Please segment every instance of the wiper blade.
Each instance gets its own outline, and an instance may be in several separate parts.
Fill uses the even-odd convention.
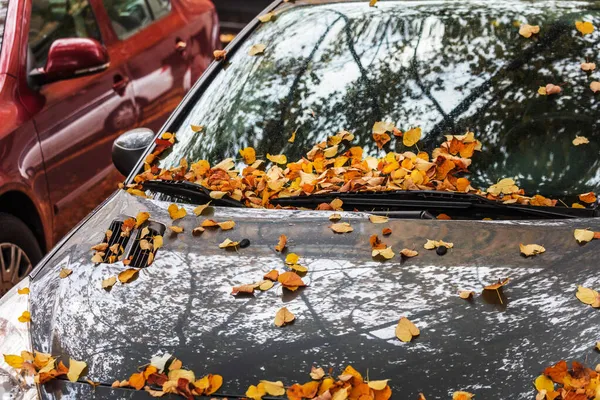
[[[276,205],[298,207],[315,208],[322,203],[328,203],[337,198],[343,200],[345,210],[356,209],[363,211],[387,211],[420,210],[435,213],[451,212],[467,218],[500,217],[526,217],[542,219],[588,218],[597,217],[598,213],[596,209],[584,209],[506,204],[496,201],[490,200],[476,194],[435,191],[385,191],[377,192],[332,193],[306,196],[297,196],[284,198],[272,199],[271,203]]]
[[[242,203],[236,200],[230,198],[224,197],[220,199],[215,199],[210,197],[210,190],[203,186],[198,184],[186,181],[172,181],[150,180],[142,183],[143,189],[152,191],[188,201],[192,203],[204,203],[211,201],[213,205],[232,207],[245,207]]]

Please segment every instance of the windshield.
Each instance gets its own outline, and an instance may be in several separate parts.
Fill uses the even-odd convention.
[[[7,14],[8,12],[8,0],[0,0],[0,55],[2,52],[2,48],[4,32]]]
[[[474,154],[466,175],[474,187],[484,189],[509,176],[527,193],[557,198],[597,190],[599,183],[599,124],[598,99],[590,88],[594,74],[582,70],[582,63],[596,61],[599,33],[583,35],[576,28],[576,21],[598,22],[598,11],[592,2],[377,2],[376,7],[370,7],[365,2],[294,6],[278,12],[275,19],[259,26],[228,61],[228,66],[219,73],[176,132],[177,142],[159,165],[164,168],[178,165],[182,156],[191,162],[204,159],[214,164],[228,157],[234,158],[244,168],[239,150],[253,146],[258,158],[282,154],[290,161],[300,160],[317,144],[344,129],[355,135],[352,145],[362,147],[364,156],[382,158],[389,152],[424,151],[430,154],[447,139],[443,135],[473,132],[482,149]],[[401,132],[420,126],[423,135],[417,145],[408,147],[388,129],[391,140],[380,149],[372,138],[373,125],[378,121],[389,121]],[[525,23],[540,26],[540,31],[526,38],[518,33]],[[537,89],[552,83],[562,89],[559,94],[541,95]],[[264,54],[252,56],[247,53],[254,44],[265,44]],[[583,135],[590,143],[576,146],[572,140]],[[202,133],[194,132],[189,125],[204,126]]]

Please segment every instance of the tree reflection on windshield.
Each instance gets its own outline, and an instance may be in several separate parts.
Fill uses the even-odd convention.
[[[538,193],[553,197],[596,190],[599,184],[599,127],[598,99],[588,87],[593,78],[580,69],[581,62],[596,60],[599,32],[583,37],[575,29],[575,21],[585,19],[598,25],[599,19],[593,4],[578,2],[497,2],[432,4],[423,2],[385,2],[373,7],[362,2],[328,5],[292,6],[279,13],[275,21],[262,24],[230,59],[230,65],[219,73],[177,131],[178,143],[162,163],[162,167],[177,165],[181,156],[193,161],[207,158],[212,164],[226,157],[238,157],[241,148],[252,145],[260,158],[269,154],[286,154],[290,162],[300,158],[316,144],[343,128],[357,135],[353,145],[363,146],[366,155],[383,156],[386,150],[405,151],[401,141],[392,141],[380,152],[372,140],[371,127],[377,120],[390,120],[403,131],[415,126],[423,127],[424,138],[417,145],[429,152],[443,141],[443,134],[461,134],[470,129],[483,144],[483,151],[476,154],[470,167],[473,186],[484,188],[504,177],[514,177],[527,194]],[[518,23],[540,24],[541,32],[526,40],[518,34]],[[548,83],[560,84],[563,93],[553,96],[539,96],[536,89]],[[258,42],[266,45],[265,55],[248,56],[248,49]],[[572,142],[576,135],[587,136],[590,144],[575,147]],[[205,134],[192,133],[190,124],[205,125]],[[294,143],[287,142],[293,131],[297,132]]]

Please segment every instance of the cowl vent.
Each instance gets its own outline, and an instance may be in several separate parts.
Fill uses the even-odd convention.
[[[128,252],[128,256],[123,262],[130,267],[140,268],[146,267],[152,263],[158,252],[158,248],[155,252],[154,247],[155,236],[163,236],[165,230],[165,226],[154,221],[148,221],[137,230],[135,238],[131,247]]]

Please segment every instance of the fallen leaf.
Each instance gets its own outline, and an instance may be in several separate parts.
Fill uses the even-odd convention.
[[[371,223],[377,224],[386,223],[389,221],[389,218],[385,216],[373,215],[369,215],[369,219]]]
[[[471,291],[464,291],[464,290],[459,292],[459,297],[463,299],[468,299],[472,298],[475,294],[475,292]]]
[[[590,89],[595,93],[599,91],[600,91],[600,81],[592,81],[590,84]]]
[[[395,254],[393,251],[391,246],[390,246],[383,249],[373,249],[372,252],[372,257],[376,257],[380,256],[384,258],[385,259],[389,259],[394,258]]]
[[[179,226],[169,226],[169,228],[172,232],[177,233],[182,233],[184,230],[184,228]]]
[[[145,251],[150,250],[154,249],[153,248],[152,244],[147,240],[145,239],[143,239],[139,241],[139,245],[140,249]]]
[[[576,293],[576,296],[582,303],[590,305],[595,308],[600,308],[600,294],[596,291],[592,289],[581,286],[578,286],[578,289]]]
[[[341,219],[342,217],[341,215],[337,213],[334,213],[330,215],[329,218],[330,221],[337,221]]]
[[[263,276],[263,279],[267,279],[273,281],[277,281],[279,274],[279,273],[277,270],[273,269],[268,273]]]
[[[382,230],[382,235],[386,236],[391,234],[392,233],[392,229],[388,227]]]
[[[194,228],[192,231],[193,234],[195,235],[203,233],[206,230],[202,227],[201,226]]]
[[[201,227],[207,228],[208,227],[216,227],[218,226],[218,222],[214,220],[210,219],[206,219],[201,223]]]
[[[276,326],[281,327],[288,323],[289,323],[295,320],[295,318],[294,314],[289,311],[286,307],[283,307],[277,311],[274,322]]]
[[[261,380],[260,382],[261,384],[262,382],[265,392],[271,396],[282,396],[285,394],[286,390],[285,390],[283,382],[279,381],[272,382],[274,381]]]
[[[289,265],[295,264],[298,262],[299,258],[299,257],[297,254],[293,253],[288,253],[285,259],[285,263]]]
[[[260,43],[259,44],[255,44],[251,46],[248,52],[248,55],[253,56],[264,53],[264,51],[266,47],[264,44]]]
[[[384,145],[391,141],[391,137],[386,133],[373,133],[372,136],[376,144],[379,149],[382,149]]]
[[[140,234],[140,238],[143,238],[147,236],[148,234],[149,236],[150,231],[148,227],[145,227],[141,230]]]
[[[227,238],[220,244],[219,243],[219,248],[236,248],[239,244],[239,242],[230,240],[231,239]]]
[[[286,164],[287,162],[287,157],[284,155],[272,155],[268,153],[267,152],[266,158],[270,161],[277,164]]]
[[[249,165],[253,164],[256,160],[256,153],[254,148],[250,147],[247,147],[239,151],[240,155],[243,157],[244,161],[247,165]]]
[[[72,274],[72,269],[62,268],[59,273],[59,278],[63,279],[67,277]]]
[[[580,64],[582,70],[587,72],[590,71],[594,71],[596,68],[596,64],[592,62],[584,62]]]
[[[453,243],[449,242],[445,242],[441,240],[438,241],[427,239],[427,241],[424,245],[424,248],[430,250],[434,249],[438,247],[443,246],[447,248],[453,248]]]
[[[203,205],[200,205],[194,208],[193,213],[197,216],[201,215],[209,206],[211,202],[209,200],[209,202]]]
[[[261,400],[262,396],[266,396],[266,391],[264,387],[264,384],[260,383],[257,386],[251,385],[248,389],[245,394],[248,398],[255,400]]]
[[[414,145],[420,140],[422,132],[420,127],[416,127],[405,132],[403,136],[403,144],[408,147],[412,147]]]
[[[509,283],[510,279],[511,278],[507,278],[503,280],[498,280],[498,282],[484,287],[485,290],[497,290],[502,287]]]
[[[187,213],[184,207],[179,207],[175,204],[171,204],[168,208],[168,212],[172,220],[175,220],[180,219],[186,216],[188,214]]]
[[[293,265],[291,265],[290,268],[294,271],[302,274],[307,272],[308,270],[308,268],[301,265],[295,264]]]
[[[528,38],[535,34],[539,33],[540,29],[541,28],[537,25],[522,24],[520,27],[519,32],[520,35],[526,38]]]
[[[204,126],[191,124],[190,127],[193,132],[196,133],[202,132],[204,130]]]
[[[253,294],[254,290],[260,285],[254,284],[247,284],[238,286],[232,288],[232,292],[231,293],[232,295],[236,295],[239,293]]]
[[[139,212],[136,217],[135,222],[135,227],[138,228],[145,222],[150,218],[150,214],[147,212]]]
[[[545,390],[548,392],[550,392],[554,391],[554,384],[552,380],[545,375],[540,375],[535,379],[534,384],[535,387],[538,391]]]
[[[153,244],[153,248],[155,252],[160,248],[163,246],[163,238],[161,235],[157,235],[152,238]]]
[[[302,280],[299,275],[291,271],[287,271],[282,273],[278,276],[278,280],[281,285],[287,289],[293,291],[297,290],[300,286],[301,287],[307,286]]]
[[[369,2],[369,6],[372,7],[374,7],[376,4],[378,0],[370,0]]]
[[[25,287],[21,288],[17,290],[18,294],[25,295],[30,293],[30,289],[28,287]]]
[[[383,134],[387,132],[392,132],[394,128],[394,124],[392,122],[386,121],[379,121],[375,122],[372,128],[372,133],[377,134]]]
[[[24,361],[25,361],[23,357],[16,355],[8,355],[4,354],[3,356],[6,363],[7,364],[11,367],[17,369],[21,369],[23,366]]]
[[[343,223],[336,223],[331,225],[330,228],[336,233],[348,233],[353,231],[353,229],[350,225],[349,223],[345,222]]]
[[[227,51],[225,50],[214,50],[213,53],[214,59],[217,61],[224,60],[226,57]]]
[[[282,234],[283,235],[280,235],[278,243],[275,247],[275,250],[278,252],[282,252],[286,246],[287,240],[287,239],[286,235]]]
[[[587,229],[575,229],[574,232],[574,236],[578,243],[586,243],[594,239],[594,232]]]
[[[580,200],[581,201],[587,203],[592,203],[596,202],[597,198],[594,192],[589,192],[587,193],[581,194],[578,196]]]
[[[264,291],[268,290],[274,286],[274,282],[271,280],[265,280],[261,282],[258,287],[261,291]]]
[[[227,220],[229,221],[226,221],[218,223],[218,226],[223,230],[229,230],[234,228],[235,226],[235,222],[231,220]]]
[[[311,369],[310,375],[312,379],[317,380],[318,380],[322,379],[325,375],[323,368],[319,367],[320,368],[315,368],[314,365]]]
[[[135,276],[138,272],[138,270],[136,269],[130,268],[118,274],[118,280],[122,283],[127,283],[131,281]]]
[[[545,252],[545,248],[542,246],[535,244],[530,244],[526,245],[520,244],[520,253],[526,256],[532,256]]]
[[[110,288],[116,283],[117,279],[116,277],[112,276],[110,277],[102,280],[102,288],[104,289],[108,289]]]
[[[289,143],[294,143],[296,136],[296,131],[294,131],[291,136],[288,140]]]
[[[576,21],[575,24],[577,30],[584,36],[588,34],[590,34],[594,32],[594,26],[591,22],[585,21]]]
[[[470,400],[473,398],[474,394],[468,392],[462,391],[457,391],[453,393],[453,395],[452,400]]]
[[[98,252],[103,252],[107,250],[108,248],[108,243],[103,242],[103,243],[98,244],[91,247],[91,250],[100,251]]]
[[[83,370],[86,368],[87,364],[86,362],[74,360],[73,358],[70,358],[69,363],[69,370],[67,374],[67,378],[72,382],[76,382],[79,378]]]
[[[402,317],[399,322],[396,328],[395,333],[397,338],[404,342],[409,342],[416,336],[420,335],[420,330],[409,320],[405,317]]]
[[[407,248],[400,250],[400,254],[404,257],[409,258],[414,257],[418,255],[418,252],[414,250],[406,249]]]
[[[29,311],[25,311],[21,314],[22,315],[18,317],[18,321],[23,323],[30,322],[31,318],[31,315]]]
[[[96,252],[98,253],[95,253],[91,260],[91,262],[96,263],[101,263],[103,262],[105,253],[101,252]]]
[[[551,95],[560,93],[562,90],[560,86],[552,84],[547,84],[543,89],[541,92],[538,88],[538,93],[541,95]]]
[[[578,136],[576,135],[575,139],[572,140],[573,145],[578,146],[582,144],[589,144],[589,140],[584,136]]]
[[[386,380],[382,380],[370,381],[367,383],[369,388],[370,388],[377,391],[385,389],[385,388],[388,384],[389,379],[384,379]]]
[[[273,12],[269,12],[269,13],[264,14],[257,17],[259,20],[259,21],[263,23],[271,21],[274,16],[274,14]]]

